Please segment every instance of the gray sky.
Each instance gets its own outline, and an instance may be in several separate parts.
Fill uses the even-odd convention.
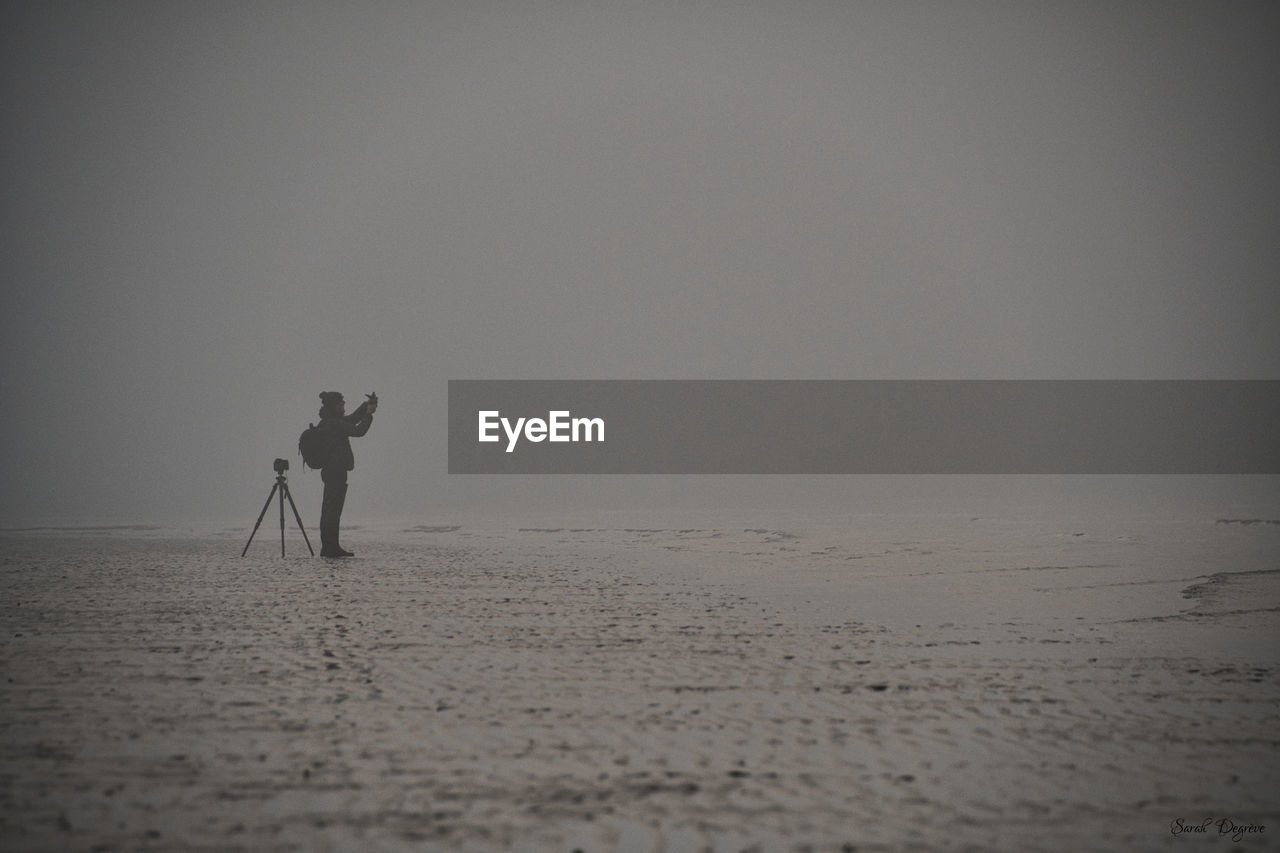
[[[350,516],[438,514],[460,500],[602,499],[610,488],[665,499],[688,484],[446,478],[445,407],[448,378],[1280,378],[1280,182],[1274,148],[1280,133],[1280,7],[1273,3],[460,2],[4,4],[3,27],[4,158],[2,366],[5,417],[0,522],[252,520],[272,483],[271,458],[293,458],[295,494],[313,516],[319,476],[297,471],[296,434],[317,415],[319,390],[378,391],[383,404],[371,434],[358,442]]]

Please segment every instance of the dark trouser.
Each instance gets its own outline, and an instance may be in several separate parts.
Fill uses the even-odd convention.
[[[325,468],[321,473],[324,488],[320,520],[320,535],[322,552],[339,550],[339,527],[347,490],[347,472],[343,470]]]

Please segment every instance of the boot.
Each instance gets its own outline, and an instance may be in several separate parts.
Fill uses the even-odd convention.
[[[353,556],[351,552],[342,549],[338,543],[338,525],[327,519],[323,519],[321,525],[320,531],[321,547],[320,556],[328,558],[337,558]]]

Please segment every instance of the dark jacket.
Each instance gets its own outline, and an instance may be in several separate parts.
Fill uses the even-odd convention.
[[[373,416],[368,410],[368,402],[361,404],[354,412],[344,415],[335,415],[322,408],[320,412],[320,420],[317,426],[323,430],[331,443],[328,461],[324,468],[350,471],[354,469],[354,457],[349,438],[364,436],[370,428]]]

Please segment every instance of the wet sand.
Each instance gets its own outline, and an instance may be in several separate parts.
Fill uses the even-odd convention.
[[[807,526],[698,518],[685,525],[427,525],[352,532],[353,561],[310,559],[298,538],[282,560],[270,533],[240,560],[243,530],[196,536],[171,531],[10,533],[3,536],[3,690],[0,694],[0,834],[5,850],[1158,850],[1226,850],[1236,843],[1214,822],[1204,834],[1172,832],[1208,819],[1267,830],[1240,835],[1246,849],[1276,849],[1280,833],[1280,525],[1223,520],[1063,523],[953,518],[869,518]]]

